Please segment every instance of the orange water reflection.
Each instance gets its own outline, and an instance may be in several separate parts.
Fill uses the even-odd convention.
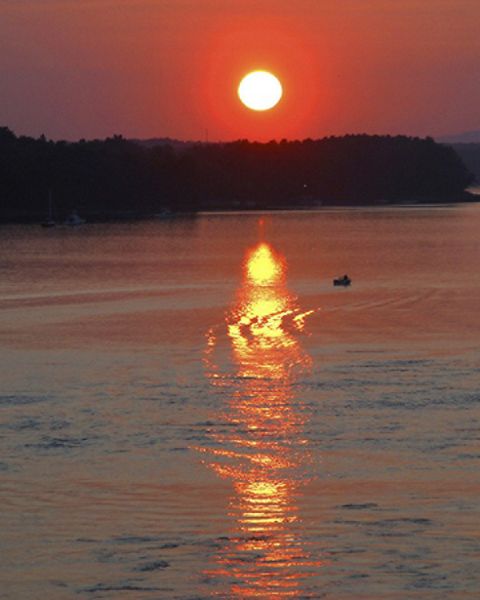
[[[309,558],[302,536],[302,527],[297,504],[301,488],[305,481],[305,466],[308,461],[308,445],[303,436],[305,413],[295,393],[298,376],[310,367],[310,358],[300,347],[299,336],[311,311],[302,312],[286,285],[286,261],[265,242],[249,251],[244,266],[243,279],[235,306],[227,316],[225,350],[222,346],[221,332],[210,331],[208,337],[207,364],[212,383],[225,389],[228,406],[222,420],[226,425],[212,435],[214,443],[206,452],[206,463],[220,475],[233,481],[234,492],[229,506],[236,523],[236,530],[229,538],[228,544],[217,558],[217,568],[209,576],[230,580],[229,597],[246,598],[289,598],[299,596],[302,581],[321,564]],[[234,372],[223,373],[214,361],[216,354],[222,355],[229,350]]]

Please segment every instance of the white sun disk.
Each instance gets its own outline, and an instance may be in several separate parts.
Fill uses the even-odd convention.
[[[242,79],[238,88],[238,95],[243,104],[249,108],[256,111],[264,111],[273,108],[281,100],[283,93],[282,85],[278,79],[270,72],[258,70],[260,71],[254,71],[248,74]]]

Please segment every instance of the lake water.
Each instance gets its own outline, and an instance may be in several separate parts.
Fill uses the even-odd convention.
[[[211,214],[146,223],[83,226],[76,229],[11,226],[0,228],[0,549],[0,599],[284,599],[325,598],[333,600],[477,599],[480,587],[480,369],[480,204],[436,207],[405,207],[266,214]],[[332,278],[348,272],[353,281],[351,288],[333,288]]]

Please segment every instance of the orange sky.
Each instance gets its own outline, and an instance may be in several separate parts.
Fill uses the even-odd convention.
[[[120,133],[128,137],[173,137],[183,139],[204,139],[208,133],[209,140],[302,138],[354,132],[438,135],[480,128],[480,2],[476,0],[0,0],[0,124],[9,126],[17,133],[71,139],[99,137]],[[276,109],[266,113],[249,112],[237,99],[236,88],[242,75],[255,68],[272,69],[284,83],[285,97]]]

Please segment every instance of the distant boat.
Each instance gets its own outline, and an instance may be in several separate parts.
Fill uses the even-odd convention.
[[[56,223],[53,217],[53,210],[52,193],[50,189],[49,193],[48,212],[48,214],[47,219],[42,222],[41,225],[42,227],[47,228],[55,227]]]
[[[164,208],[159,212],[155,214],[154,213],[154,218],[157,219],[169,219],[174,217],[176,213],[172,212],[169,208]]]
[[[349,275],[344,275],[343,277],[334,279],[333,281],[333,285],[336,286],[340,286],[347,287],[351,285],[351,279],[347,276]]]
[[[72,213],[68,216],[64,222],[64,226],[65,225],[72,227],[78,226],[83,224],[86,222],[85,219],[81,218],[76,211],[72,211]]]

